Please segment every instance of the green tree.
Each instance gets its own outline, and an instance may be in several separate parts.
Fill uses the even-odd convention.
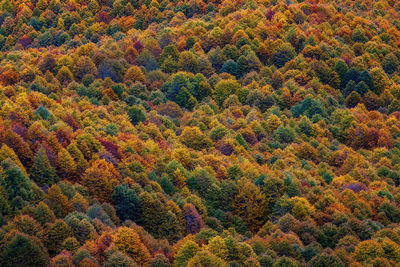
[[[181,89],[176,97],[176,103],[182,107],[184,107],[189,110],[192,111],[197,102],[196,98],[193,97],[189,91],[189,90],[184,87]]]
[[[400,64],[399,60],[395,54],[391,53],[390,53],[386,55],[382,63],[382,66],[386,73],[390,75],[397,71]]]
[[[160,61],[159,59],[160,64],[163,64],[165,60],[169,57],[173,60],[176,61],[178,61],[179,57],[179,52],[176,47],[175,45],[166,45],[168,46],[164,47],[163,51],[160,56]]]
[[[53,212],[47,205],[47,204],[42,201],[36,206],[36,209],[34,210],[33,217],[40,223],[44,225],[44,224],[53,222],[55,220],[55,216]]]
[[[55,168],[52,167],[46,153],[45,149],[43,147],[39,149],[34,158],[34,163],[29,171],[31,179],[35,181],[39,186],[47,185],[51,185],[55,183],[59,180],[58,176],[57,176]]]
[[[341,260],[336,256],[332,255],[322,254],[315,257],[310,261],[309,265],[311,266],[320,267],[324,267],[328,266],[333,267],[343,267],[345,266]]]
[[[219,105],[221,106],[226,99],[232,94],[236,93],[236,91],[240,89],[240,85],[237,81],[229,79],[227,80],[222,80],[220,81],[215,85],[214,98]]]
[[[171,242],[176,242],[182,236],[183,230],[183,226],[180,224],[176,215],[166,209],[165,205],[158,199],[154,196],[147,192],[142,192],[140,195],[142,206],[142,215],[140,221],[147,231],[151,233],[154,237],[159,238],[163,237],[168,239]]]
[[[285,64],[296,56],[296,54],[295,50],[290,43],[285,43],[280,46],[277,47],[273,53],[271,58],[274,65],[279,68],[283,67]]]
[[[2,185],[6,191],[10,200],[11,200],[17,197],[20,197],[25,200],[31,200],[31,193],[32,183],[27,176],[16,163],[15,163],[10,159],[6,159],[1,162],[1,166],[4,172],[4,179],[1,179]]]
[[[352,36],[352,40],[355,42],[366,43],[368,41],[368,37],[365,34],[362,28],[358,27],[353,31]]]
[[[119,251],[116,251],[109,256],[105,264],[105,267],[135,267],[138,265],[133,261],[134,260],[123,253]]]
[[[29,236],[20,233],[19,232],[5,248],[2,254],[1,261],[1,266],[9,267],[13,267],[18,266],[46,267],[49,261],[49,258],[44,249],[40,244],[39,240]]]
[[[79,249],[80,245],[80,244],[76,239],[75,237],[68,237],[63,241],[62,245],[62,249],[65,250],[70,251],[68,252],[74,253]]]
[[[275,137],[277,141],[288,144],[294,141],[295,135],[295,131],[289,126],[279,126],[277,130],[274,133],[274,137]]]
[[[65,239],[72,236],[72,229],[62,220],[57,220],[57,221],[50,226],[49,225],[49,230],[47,236],[46,245],[49,250],[50,255],[54,256],[55,255],[59,253],[63,248],[63,243]]]
[[[129,188],[128,185],[124,184],[116,187],[115,188],[112,195],[112,199],[117,214],[119,218],[123,221],[128,219],[134,221],[139,221],[141,217],[142,211],[142,204],[140,199],[136,194],[135,190]]]
[[[146,116],[142,109],[141,110],[137,105],[130,107],[127,112],[128,115],[133,125],[136,125],[146,120]]]

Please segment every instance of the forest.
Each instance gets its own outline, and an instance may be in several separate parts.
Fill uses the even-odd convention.
[[[400,264],[400,2],[396,0],[38,0],[0,0],[0,266],[11,267],[137,267],[141,266],[156,267],[388,267]]]

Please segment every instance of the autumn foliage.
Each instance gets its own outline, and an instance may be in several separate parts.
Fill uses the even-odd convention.
[[[110,1],[41,0],[36,1],[0,0],[0,266],[158,266],[400,266],[400,2],[393,0],[360,1],[296,0],[213,1],[195,0]]]

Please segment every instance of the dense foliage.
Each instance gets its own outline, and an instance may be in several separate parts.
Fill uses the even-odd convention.
[[[400,2],[395,0],[256,0],[249,1],[154,0],[1,0],[0,8],[0,266],[257,266],[399,266],[400,258]]]

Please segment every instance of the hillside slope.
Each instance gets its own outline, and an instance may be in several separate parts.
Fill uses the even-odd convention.
[[[399,266],[400,256],[400,2],[393,0],[321,0],[191,1],[123,0],[1,0],[0,8],[0,266],[233,266],[336,266]]]

